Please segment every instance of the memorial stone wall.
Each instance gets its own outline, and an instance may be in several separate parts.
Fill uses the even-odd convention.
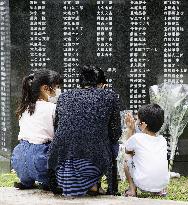
[[[61,73],[64,79],[62,90],[65,91],[78,87],[78,73],[79,67],[88,64],[93,64],[103,69],[107,78],[109,85],[109,89],[113,89],[119,94],[122,110],[131,110],[135,113],[141,105],[149,103],[149,87],[155,84],[159,84],[165,82],[170,82],[188,84],[188,0],[182,0],[69,0],[0,0],[0,43],[1,47],[0,88],[1,92],[0,97],[0,125],[1,129],[0,142],[0,156],[9,157],[12,149],[17,144],[18,127],[18,123],[15,115],[16,103],[21,92],[21,83],[23,76],[38,68],[47,68],[55,70]],[[174,169],[184,174],[188,174],[188,129],[186,129],[181,137],[178,153]]]

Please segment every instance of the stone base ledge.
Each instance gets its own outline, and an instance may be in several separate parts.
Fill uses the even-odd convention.
[[[54,196],[51,192],[47,192],[40,190],[34,189],[36,190],[18,190],[14,188],[2,188],[1,186],[0,191],[0,205],[188,205],[188,202],[182,202],[163,200],[149,199],[145,199],[129,197],[128,198],[121,196],[122,197],[108,196],[86,197],[79,197],[74,198],[72,197]]]

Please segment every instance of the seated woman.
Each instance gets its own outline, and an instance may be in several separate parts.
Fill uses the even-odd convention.
[[[109,185],[109,194],[113,194],[113,178],[112,180],[113,159],[112,144],[116,143],[121,135],[119,108],[119,104],[117,96],[113,91],[97,88],[97,73],[94,67],[88,67],[84,66],[81,71],[80,78],[80,83],[81,89],[72,90],[61,94],[57,103],[55,122],[55,136],[48,153],[48,166],[51,173],[55,172],[57,184],[61,188],[64,195],[67,196],[82,196],[89,192],[93,191],[97,194],[98,189],[97,184],[101,176],[105,174],[107,177]],[[54,184],[52,182],[50,187],[54,188]]]

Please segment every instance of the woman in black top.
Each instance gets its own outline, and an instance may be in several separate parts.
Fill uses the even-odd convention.
[[[61,94],[57,103],[55,125],[55,136],[48,153],[49,159],[48,161],[49,169],[55,171],[58,186],[62,189],[64,195],[69,196],[84,196],[90,189],[90,188],[96,185],[103,174],[107,176],[109,187],[109,194],[113,194],[113,181],[112,177],[113,157],[112,145],[116,144],[121,134],[119,107],[119,101],[116,94],[112,91],[97,88],[97,77],[98,73],[94,67],[88,67],[84,66],[80,75],[80,83],[81,89],[72,90]]]

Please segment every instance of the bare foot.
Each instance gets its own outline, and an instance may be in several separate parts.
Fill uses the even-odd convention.
[[[132,190],[130,187],[125,191],[124,196],[127,197],[136,197],[137,195],[136,189],[132,188]]]
[[[94,184],[96,185],[92,185],[94,186],[90,188],[90,191],[97,192],[98,191],[97,186],[97,184]]]
[[[105,194],[106,193],[104,189],[101,187],[98,188],[96,183],[93,187],[91,187],[90,191],[97,192],[97,191],[101,194]]]
[[[162,197],[166,197],[167,195],[167,191],[168,190],[164,189],[159,192],[155,193],[155,195]]]

